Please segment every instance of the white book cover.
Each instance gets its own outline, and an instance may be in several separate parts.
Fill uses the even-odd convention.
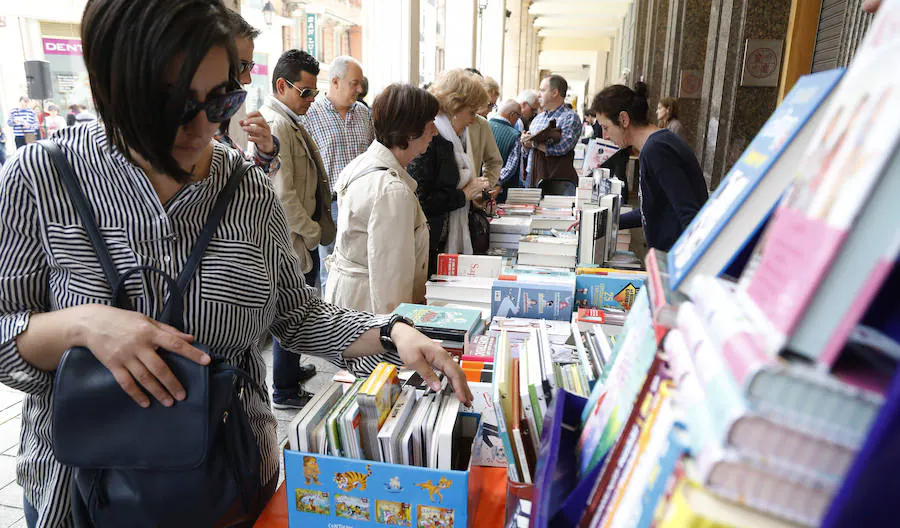
[[[455,276],[496,278],[500,275],[503,264],[503,258],[498,256],[476,255],[442,254],[438,254],[438,261],[437,271],[438,275]]]
[[[335,384],[328,387],[316,395],[306,406],[309,410],[298,423],[296,427],[299,451],[306,452],[314,452],[313,433],[318,425],[322,424],[327,414],[340,398],[343,393],[343,386],[339,384]]]
[[[577,265],[577,256],[547,255],[528,253],[520,253],[517,261],[521,264],[536,266],[561,267],[562,268],[574,269]]]
[[[431,299],[440,299],[451,301],[487,303],[491,303],[491,295],[494,279],[487,277],[464,277],[440,275],[433,275],[426,285],[426,296]]]
[[[418,399],[414,405],[410,418],[405,425],[400,435],[400,449],[401,459],[399,463],[410,466],[416,465],[415,449],[417,444],[414,441],[414,434],[416,430],[420,430],[420,425],[424,415],[423,409],[427,411],[427,402],[425,397]]]
[[[497,233],[526,234],[532,230],[532,216],[525,217],[515,216],[506,216],[504,217],[492,218],[490,222],[490,233]]]
[[[362,459],[362,454],[359,430],[359,409],[358,402],[354,399],[339,419],[340,427],[340,433],[342,445],[348,446],[349,458]]]
[[[443,411],[440,424],[436,431],[437,439],[435,447],[437,452],[437,469],[444,470],[452,470],[453,435],[459,416],[459,411],[461,404],[458,398],[452,392],[448,392],[445,396],[446,400],[445,408]]]
[[[377,437],[382,456],[382,460],[389,463],[399,463],[399,447],[398,438],[400,431],[406,423],[415,404],[416,396],[415,389],[411,387],[405,387],[402,391],[394,405],[391,409],[387,418],[378,433]]]

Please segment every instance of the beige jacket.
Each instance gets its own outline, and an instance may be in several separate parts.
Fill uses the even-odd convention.
[[[341,307],[376,313],[390,313],[402,302],[423,302],[428,265],[429,231],[426,218],[416,195],[417,183],[398,162],[391,152],[376,140],[341,172],[336,184],[338,199],[338,232],[334,253],[326,259],[329,275],[324,300]],[[379,166],[388,168],[362,175],[368,171]]]
[[[334,240],[336,229],[330,212],[331,192],[318,149],[308,132],[300,125],[274,100],[270,97],[260,111],[269,124],[273,135],[279,138],[280,144],[279,159],[282,167],[272,178],[273,185],[284,208],[291,233],[292,245],[301,262],[301,270],[306,274],[312,269],[313,263],[309,250],[315,249],[319,244],[328,245]],[[319,196],[317,214],[317,192]],[[312,220],[315,215],[319,220]]]
[[[473,169],[478,170],[480,175],[486,177],[492,185],[496,185],[499,180],[503,164],[501,155],[493,135],[489,122],[479,115],[475,115],[477,120],[467,127],[467,152],[472,162]]]

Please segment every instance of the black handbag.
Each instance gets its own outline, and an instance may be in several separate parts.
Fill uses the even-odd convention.
[[[474,203],[470,203],[468,215],[468,222],[473,254],[478,255],[482,255],[486,254],[490,247],[490,220],[491,214],[487,209],[493,209],[493,204],[488,192],[482,192],[482,207],[478,207]]]
[[[240,400],[245,387],[259,392],[265,400],[264,392],[247,373],[212,354],[209,366],[200,365],[180,356],[160,349],[159,353],[185,388],[187,398],[167,409],[152,397],[148,409],[139,407],[88,349],[79,347],[65,351],[55,375],[51,433],[54,454],[61,463],[73,468],[71,503],[75,526],[118,527],[190,527],[213,526],[240,505],[247,514],[259,513],[265,501],[260,480],[260,453]],[[234,172],[219,197],[177,281],[159,269],[144,266],[127,270],[120,278],[94,220],[95,216],[59,146],[50,141],[39,142],[47,150],[91,240],[113,294],[113,306],[131,310],[131,304],[123,288],[125,278],[137,273],[150,272],[162,275],[168,284],[169,296],[157,320],[183,330],[183,295],[236,189],[251,165],[245,164]],[[196,347],[210,354],[208,347],[194,343]]]

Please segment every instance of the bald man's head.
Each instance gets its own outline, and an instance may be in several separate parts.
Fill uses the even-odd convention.
[[[512,99],[510,99],[505,101],[498,106],[498,114],[501,116],[514,126],[520,117],[521,113],[521,109],[519,103]]]

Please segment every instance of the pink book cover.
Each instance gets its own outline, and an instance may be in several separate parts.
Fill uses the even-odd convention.
[[[783,340],[789,336],[852,229],[855,220],[865,206],[872,189],[882,175],[897,146],[900,128],[896,126],[896,116],[900,114],[900,88],[896,82],[896,74],[900,52],[900,5],[889,2],[870,28],[865,40],[826,111],[826,117],[796,170],[795,183],[779,207],[755,254],[751,268],[742,278],[741,287],[770,321]]]

